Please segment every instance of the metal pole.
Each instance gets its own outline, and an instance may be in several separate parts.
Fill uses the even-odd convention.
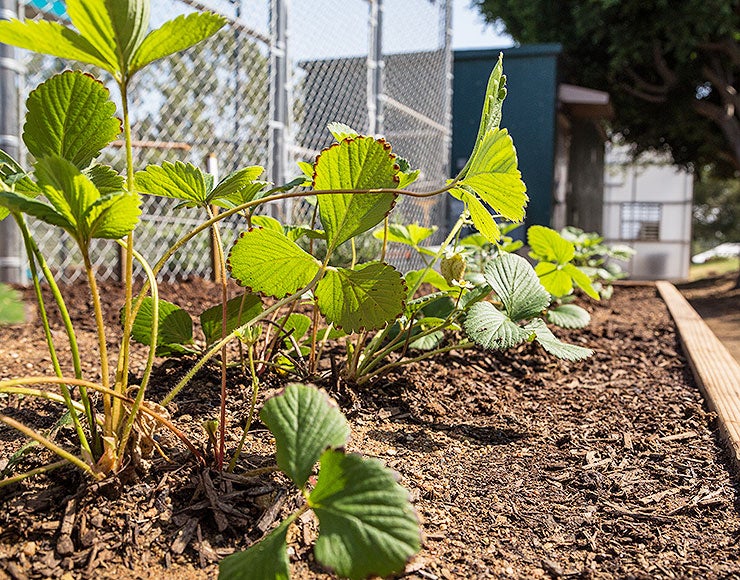
[[[444,101],[445,112],[444,123],[446,130],[443,135],[444,143],[443,147],[444,163],[444,176],[450,175],[450,167],[452,147],[452,108],[453,86],[453,74],[452,29],[452,0],[445,0],[441,17],[442,22],[441,41],[444,53],[445,76],[443,81],[446,83]],[[448,206],[443,213],[442,221],[447,222],[438,224],[439,228],[439,235],[448,229],[453,220]],[[443,197],[450,204],[451,195]]]
[[[369,0],[369,43],[367,63],[367,92],[368,130],[370,134],[378,134],[383,132],[384,124],[383,95],[383,78],[384,68],[382,35],[383,31],[383,0]]]
[[[19,98],[20,76],[23,72],[22,65],[16,57],[15,48],[0,43],[0,148],[16,160],[19,156],[20,146],[19,134],[20,130],[18,113],[19,109]],[[26,282],[21,235],[13,219],[7,218],[0,223],[0,282],[21,283]],[[0,20],[9,20],[18,17],[18,6],[16,0],[0,0]]]
[[[274,183],[284,183],[287,161],[286,132],[288,116],[288,83],[287,40],[288,0],[271,0],[270,21],[271,36],[270,57],[270,142],[269,176]],[[278,207],[273,205],[270,212],[277,217],[279,213]],[[283,213],[287,213],[287,208],[283,207]]]

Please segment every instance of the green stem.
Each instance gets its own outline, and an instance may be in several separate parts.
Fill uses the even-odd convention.
[[[190,381],[205,364],[227,344],[247,328],[262,320],[283,306],[299,299],[306,292],[313,289],[325,272],[325,268],[323,266],[306,286],[295,293],[291,294],[276,302],[249,321],[237,328],[217,343],[212,346],[209,350],[186,374],[166,396],[160,403],[164,406],[168,405],[174,398]]]
[[[37,468],[9,478],[3,479],[0,483],[0,488],[19,482],[27,478],[44,473],[47,473],[68,464],[68,460],[63,460],[48,465]]]
[[[254,354],[254,346],[250,343],[248,350],[249,366],[252,379],[252,395],[250,407],[247,420],[244,429],[243,433],[235,453],[228,465],[228,472],[232,473],[240,456],[246,441],[247,436],[252,423],[256,406],[259,387],[259,379],[256,373]]]
[[[63,374],[58,360],[50,326],[36,266],[33,239],[23,217],[19,214],[14,214],[15,219],[21,231],[28,258],[34,289],[39,307],[39,311],[51,359],[55,374],[60,378]],[[61,385],[61,391],[70,414],[83,450],[92,457],[91,449],[72,401],[71,394],[68,385]]]
[[[94,472],[92,468],[81,459],[57,445],[45,437],[19,422],[7,416],[0,414],[0,421],[15,429],[30,438],[36,441],[66,461],[73,464],[97,479],[101,478],[102,474]]]
[[[132,231],[127,236],[126,242],[124,283],[125,287],[125,295],[123,311],[123,331],[117,368],[114,390],[123,395],[126,391],[128,380],[128,371],[130,356],[130,350],[131,334],[134,320],[133,305],[133,265],[134,237]],[[124,136],[126,155],[126,190],[134,193],[134,175],[131,128],[129,112],[128,93],[128,85],[129,79],[124,75],[118,82],[122,103]],[[112,416],[112,426],[117,427],[120,421],[122,409],[122,403],[116,397],[113,401]]]
[[[150,335],[150,343],[146,366],[132,407],[121,432],[118,457],[119,462],[123,459],[128,439],[136,417],[144,399],[146,391],[153,367],[158,337],[159,314],[158,295],[158,286],[154,275],[148,263],[142,255],[133,249],[133,254],[142,266],[146,274],[151,286],[152,307],[152,313]],[[118,242],[123,245],[123,241]]]
[[[475,343],[471,341],[466,341],[431,351],[417,357],[395,361],[384,366],[371,373],[364,374],[357,381],[358,386],[364,385],[373,378],[403,365],[428,359],[439,354],[458,349],[465,349],[474,347]]]

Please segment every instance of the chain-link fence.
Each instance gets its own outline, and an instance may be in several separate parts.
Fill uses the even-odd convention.
[[[332,139],[325,126],[331,121],[340,121],[362,132],[384,135],[394,146],[394,151],[421,170],[421,180],[414,186],[421,191],[438,187],[448,175],[451,57],[449,37],[450,0],[152,0],[152,26],[157,26],[174,16],[205,8],[225,15],[229,23],[216,36],[188,51],[159,61],[138,74],[131,91],[132,128],[135,166],[179,160],[207,169],[209,156],[221,176],[247,165],[263,165],[268,179],[280,184],[300,175],[295,161],[311,161]],[[136,240],[137,250],[153,262],[187,230],[205,218],[195,210],[176,209],[172,200],[147,197]],[[35,236],[61,280],[70,281],[83,274],[74,244],[43,224],[33,223]],[[208,277],[212,272],[210,236],[204,232],[171,260],[161,277],[172,280],[192,275]],[[397,219],[445,228],[443,199],[436,197],[423,200],[404,198],[396,211]],[[69,66],[58,59],[24,53],[25,96],[36,84]],[[64,3],[59,0],[20,0],[22,17],[29,19],[51,19],[68,23]],[[304,201],[286,201],[267,209],[288,223],[308,224],[314,209]],[[106,241],[95,248],[95,264],[101,277],[116,277],[119,271],[118,247]],[[223,222],[223,235],[227,246],[246,225],[236,217]],[[103,161],[123,170],[123,151],[119,143],[103,153]],[[402,251],[389,258],[402,269],[414,264]]]

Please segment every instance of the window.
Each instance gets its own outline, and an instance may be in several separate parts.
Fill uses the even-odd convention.
[[[660,236],[660,226],[662,211],[662,204],[658,203],[653,203],[631,202],[631,203],[621,203],[621,239],[626,240],[653,241],[658,241]]]

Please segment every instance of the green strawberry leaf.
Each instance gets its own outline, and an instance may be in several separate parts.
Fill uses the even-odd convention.
[[[25,320],[25,310],[20,293],[8,285],[0,283],[0,325],[17,324],[22,324]]]
[[[288,518],[265,537],[245,550],[226,557],[219,562],[219,580],[290,580],[290,566],[287,553],[287,531],[294,518]]]
[[[527,233],[527,239],[535,258],[546,261],[553,262],[561,265],[569,262],[575,257],[575,248],[573,243],[565,239],[556,231],[548,227],[537,225],[529,226]]]
[[[484,268],[484,278],[499,297],[509,318],[516,322],[537,316],[550,304],[550,297],[548,293],[543,287],[533,269],[526,259],[514,254],[502,253],[490,260]]]
[[[258,295],[246,293],[231,299],[227,303],[227,317],[225,335],[229,334],[237,328],[248,322],[262,312],[262,301]],[[211,345],[222,338],[222,303],[206,310],[200,315],[201,327],[205,337],[207,345]]]
[[[363,136],[355,138],[348,138],[326,149],[318,156],[314,165],[313,188],[317,190],[397,188],[398,183],[396,175],[398,168],[395,162],[395,157],[390,151],[390,147],[385,141]],[[357,194],[334,194],[318,196],[319,215],[327,235],[329,253],[342,243],[359,234],[368,230],[383,220],[394,205],[397,195],[392,193],[373,194],[367,193]]]
[[[277,321],[278,326],[283,328],[283,335],[287,337],[289,335],[297,342],[301,340],[307,333],[311,325],[311,318],[305,315],[296,313],[292,313],[286,317],[283,317]],[[286,337],[285,342],[287,347],[292,347],[292,341]]]
[[[389,265],[381,262],[371,262],[357,266],[353,271],[342,268],[330,269],[319,283],[316,292],[319,308],[329,322],[349,333],[365,330],[377,330],[399,317],[403,313],[406,290],[405,284],[399,272]]]
[[[320,263],[281,233],[271,229],[261,228],[253,228],[242,234],[231,250],[227,265],[231,274],[239,283],[252,291],[279,298],[295,292],[307,286],[319,272]]]
[[[528,324],[525,329],[534,334],[536,341],[549,353],[559,358],[571,361],[578,361],[589,357],[593,354],[593,350],[575,345],[563,343],[554,336],[543,320],[539,319],[535,319]]]
[[[389,224],[387,237],[388,241],[404,244],[415,248],[419,248],[420,243],[435,233],[438,227],[434,226],[429,228],[413,223],[408,225],[400,224]],[[384,230],[380,229],[373,232],[373,236],[377,239],[384,240]]]
[[[593,286],[589,276],[579,268],[573,264],[565,264],[563,267],[563,271],[572,278],[573,282],[592,298],[596,300],[600,300],[599,294]]]
[[[135,176],[135,187],[141,193],[183,200],[202,207],[208,205],[210,191],[209,182],[206,175],[197,167],[189,163],[183,163],[179,161],[174,163],[164,162],[161,166],[149,165],[145,170],[137,172]]]
[[[261,419],[268,427],[275,438],[277,464],[299,489],[304,487],[316,463],[327,449],[335,447],[343,447],[349,438],[350,430],[347,420],[323,390],[299,384],[289,384],[282,393],[266,401],[260,414]]]
[[[181,15],[172,20],[166,22],[158,29],[152,31],[143,40],[133,56],[129,66],[129,72],[132,73],[157,60],[189,48],[218,32],[226,23],[225,17],[209,12],[197,12],[186,15]]]
[[[85,73],[67,71],[50,78],[30,93],[26,103],[28,111],[23,133],[23,139],[30,153],[39,158],[57,155],[69,161],[78,168],[85,168],[99,155],[102,149],[115,140],[121,131],[121,121],[115,117],[116,106],[110,99],[109,90],[100,82]]]
[[[526,193],[526,187],[517,168],[517,155],[511,138],[505,129],[492,129],[485,134],[470,162],[467,172],[460,184],[473,191],[498,214],[511,221],[522,221],[524,217],[524,209],[528,200]]]
[[[90,179],[99,191],[101,195],[106,195],[112,193],[121,192],[125,190],[124,178],[111,167],[106,165],[95,164],[83,170],[82,173]]]
[[[499,310],[489,302],[479,302],[472,305],[464,321],[465,330],[471,340],[487,349],[503,350],[518,345],[529,338],[530,333],[517,324],[504,312]]]
[[[469,212],[474,225],[480,234],[489,242],[496,243],[500,240],[501,234],[498,226],[490,212],[477,197],[474,192],[469,192],[463,187],[459,187],[454,190],[465,204]]]
[[[419,551],[421,542],[418,518],[410,504],[407,492],[397,482],[393,473],[378,461],[329,449],[321,456],[319,479],[308,500],[319,521],[319,534],[314,551],[317,560],[341,576],[360,580],[369,576],[384,576],[402,571],[409,558]]]
[[[0,21],[0,42],[38,53],[47,54],[64,59],[73,60],[97,66],[112,73],[116,72],[117,64],[109,62],[88,40],[75,31],[67,28],[56,22],[27,20],[22,22],[18,20]]]
[[[44,202],[24,195],[6,191],[0,191],[0,216],[5,217],[10,213],[17,213],[30,215],[48,224],[60,227],[72,233],[75,229],[75,224],[66,216],[61,214],[52,206]]]
[[[219,206],[228,208],[238,206],[253,200],[270,182],[258,180],[259,176],[264,172],[264,168],[260,166],[249,166],[232,173],[222,180],[213,190],[208,196],[208,202]]]
[[[535,267],[535,271],[543,287],[552,295],[556,297],[562,297],[571,293],[573,289],[573,281],[571,276],[562,269],[564,268],[554,263],[544,261],[538,263]]]
[[[103,196],[94,202],[85,215],[85,226],[88,238],[113,239],[119,239],[125,236],[133,230],[138,222],[141,211],[141,198],[137,193],[115,192]]]
[[[348,125],[338,122],[330,122],[327,126],[327,128],[332,135],[333,135],[337,142],[340,142],[347,138],[357,138],[360,134]]]
[[[550,323],[563,328],[576,329],[583,328],[589,324],[590,320],[590,316],[588,312],[579,306],[572,304],[563,304],[548,310],[547,319]]]
[[[193,352],[187,345],[193,344],[192,320],[187,312],[175,304],[159,299],[158,304],[158,320],[159,318],[156,352],[157,356],[173,356]],[[153,322],[153,308],[154,302],[151,297],[145,297],[135,319],[132,330],[132,338],[139,343],[147,346],[151,346],[151,330]]]

